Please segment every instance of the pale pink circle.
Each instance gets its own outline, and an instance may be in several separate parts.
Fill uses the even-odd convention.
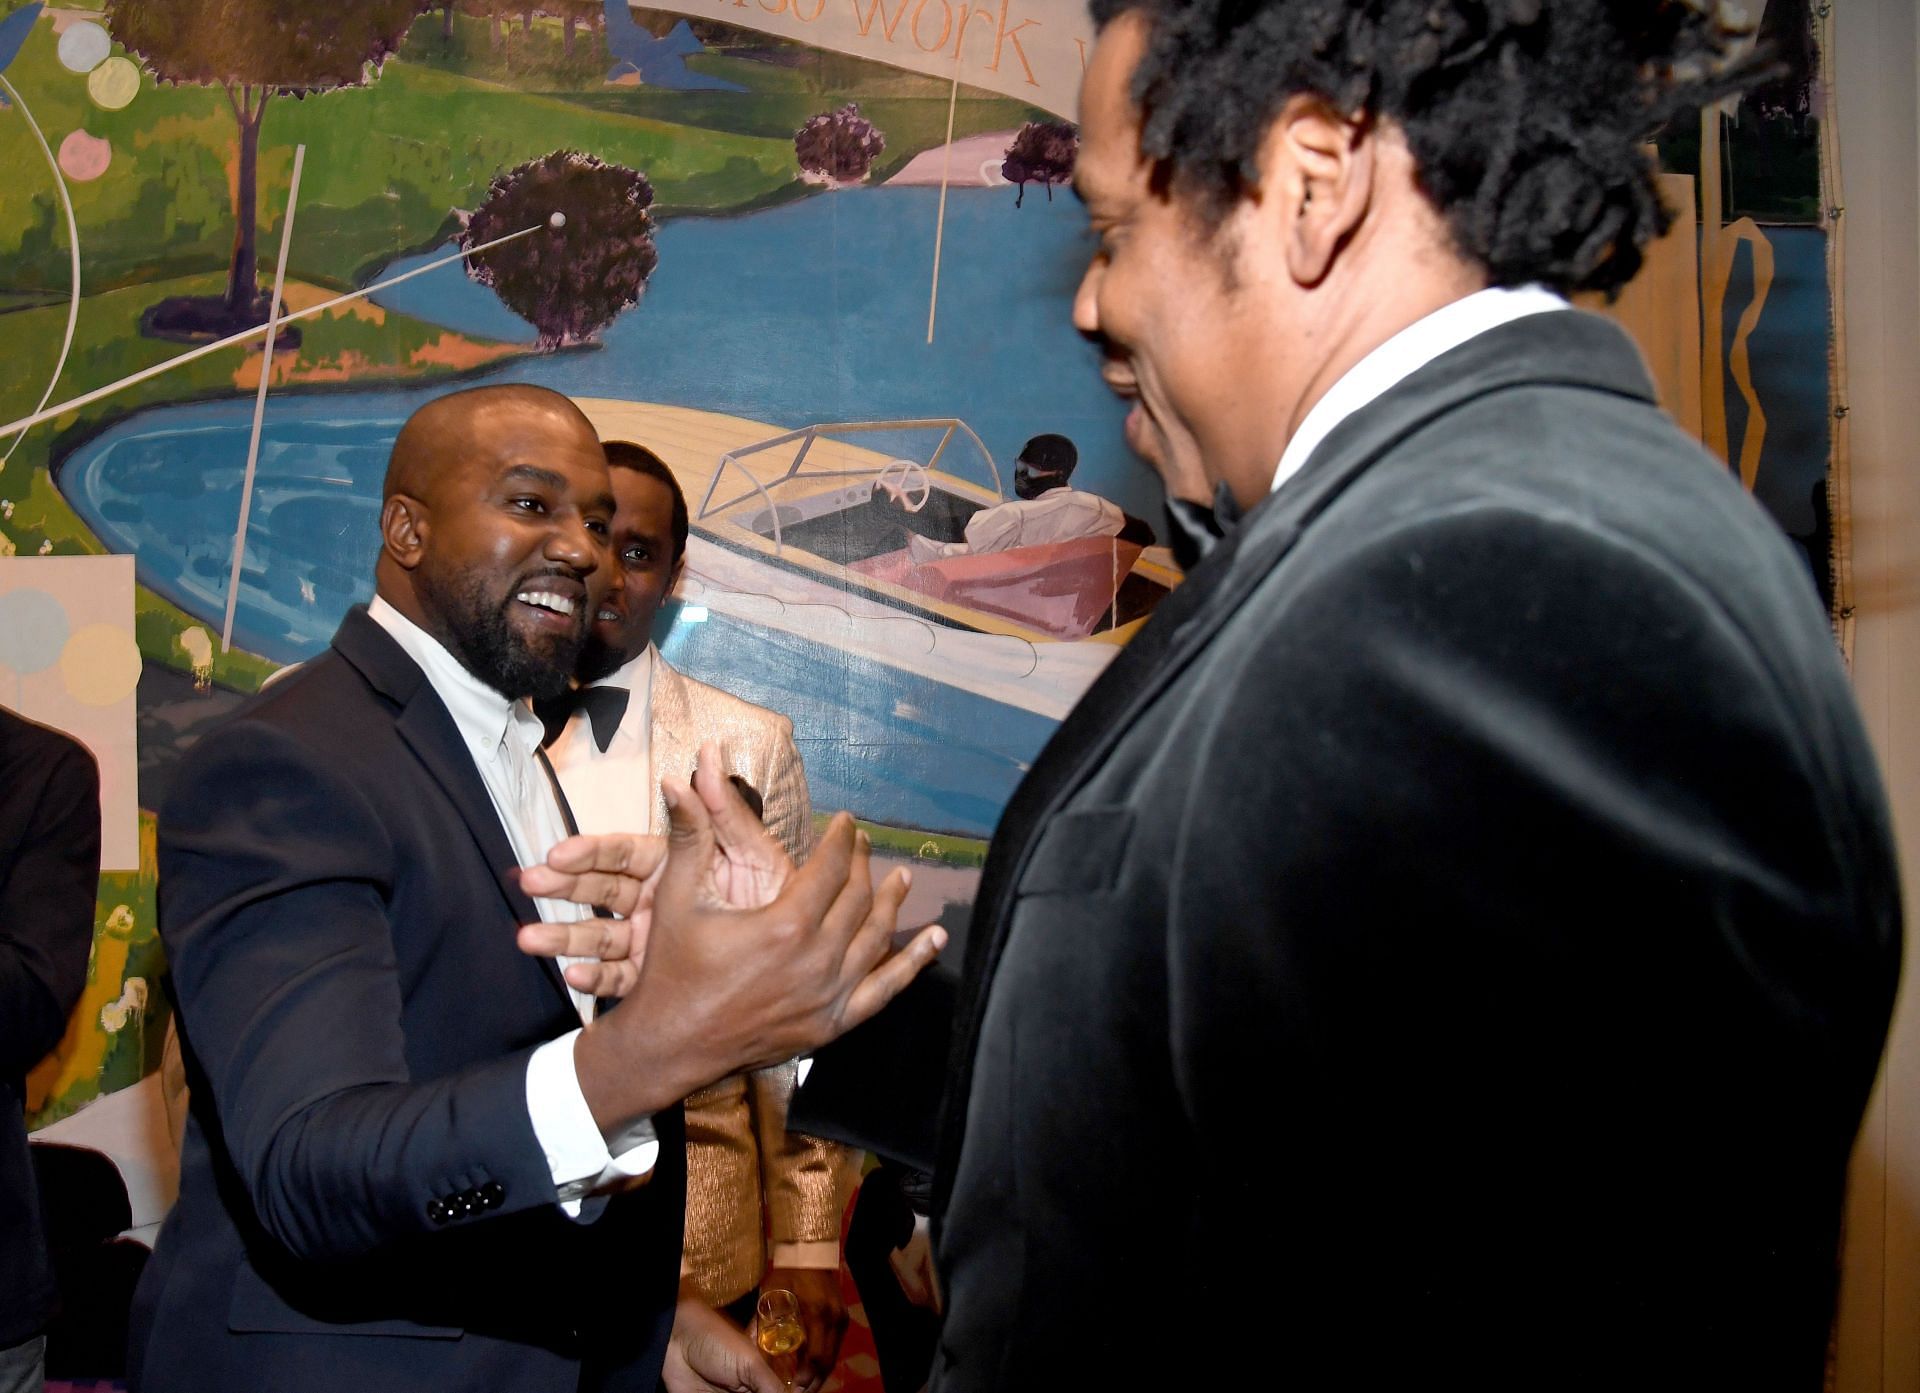
[[[90,181],[105,173],[109,166],[112,152],[110,144],[106,139],[94,137],[84,130],[76,129],[63,140],[59,148],[58,162],[66,176],[78,182]]]

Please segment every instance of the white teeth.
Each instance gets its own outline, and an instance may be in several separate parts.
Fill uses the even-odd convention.
[[[515,598],[520,602],[533,606],[546,608],[565,616],[571,616],[575,608],[574,600],[551,592],[539,591],[529,591],[517,594]]]
[[[613,611],[603,609],[598,612],[596,618],[602,622],[616,622],[620,618],[619,614]]]

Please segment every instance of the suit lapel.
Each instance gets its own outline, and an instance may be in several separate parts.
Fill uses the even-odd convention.
[[[346,615],[332,645],[363,674],[376,691],[400,707],[395,723],[398,733],[446,795],[488,866],[516,925],[537,921],[540,912],[513,877],[518,864],[494,803],[451,716],[423,672],[362,607],[356,606]],[[540,970],[571,1007],[571,999],[556,962],[543,958]]]
[[[669,827],[665,801],[660,791],[663,778],[687,779],[697,754],[697,746],[692,743],[695,727],[685,681],[656,653],[652,675],[651,725],[649,735],[649,788],[652,794],[650,834],[663,836]]]
[[[1332,431],[1295,478],[1255,507],[1164,602],[1071,711],[1019,786],[996,829],[976,899],[956,1023],[935,1179],[934,1214],[944,1211],[963,1134],[973,1063],[988,992],[1010,929],[1012,900],[1040,830],[1086,780],[1151,701],[1186,668],[1339,495],[1391,449],[1437,418],[1491,392],[1531,385],[1566,385],[1653,401],[1652,389],[1637,351],[1621,330],[1597,316],[1566,311],[1527,317],[1483,334],[1429,364]]]

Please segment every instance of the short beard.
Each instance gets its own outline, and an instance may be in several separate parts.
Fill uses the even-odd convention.
[[[575,671],[578,681],[583,686],[602,680],[624,666],[629,657],[622,649],[610,646],[600,639],[597,633],[590,627],[581,649]]]
[[[443,585],[423,568],[415,577],[415,585],[426,611],[440,620],[442,640],[469,673],[511,701],[523,698],[550,699],[564,694],[579,657],[586,633],[571,639],[555,637],[546,653],[514,631],[503,608],[490,603],[480,578],[469,573]]]

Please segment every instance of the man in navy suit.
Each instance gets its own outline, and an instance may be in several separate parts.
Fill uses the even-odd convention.
[[[714,790],[671,789],[674,854],[656,877],[648,969],[614,1010],[600,1011],[560,966],[521,954],[516,926],[586,913],[523,893],[518,878],[571,830],[526,699],[564,688],[609,577],[609,480],[598,438],[569,400],[542,389],[507,385],[455,393],[424,406],[399,433],[386,481],[374,602],[347,615],[331,647],[202,741],[183,764],[160,818],[161,915],[191,1092],[179,1197],[137,1294],[129,1373],[138,1390],[637,1390],[737,1387],[779,1389],[749,1345],[694,1302],[675,1317],[685,1166],[679,1099],[725,1074],[802,1053],[878,1007],[938,946],[933,936],[888,956],[897,885],[872,893],[850,818],[831,823],[816,857],[764,906],[738,910],[715,885]],[[658,864],[659,841],[634,843]]]

